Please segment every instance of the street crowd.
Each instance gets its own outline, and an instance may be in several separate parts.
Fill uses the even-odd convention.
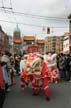
[[[0,107],[3,103],[4,98],[5,100],[5,95],[9,92],[11,91],[10,86],[14,86],[12,85],[16,84],[16,76],[19,76],[21,71],[25,69],[22,69],[26,66],[21,66],[26,64],[24,63],[23,65],[22,61],[25,60],[24,53],[23,55],[15,54],[17,53],[13,54],[9,53],[11,52],[5,51],[4,53],[0,55]],[[71,58],[70,54],[61,54],[63,53],[59,54],[56,56],[57,69],[58,67],[59,73],[59,77],[58,82],[63,81],[69,81],[70,83],[71,79]]]
[[[57,57],[57,66],[59,70],[60,78],[61,79],[65,81],[70,81],[71,79],[71,58],[70,54],[59,54]]]

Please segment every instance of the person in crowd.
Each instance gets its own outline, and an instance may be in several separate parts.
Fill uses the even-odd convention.
[[[5,91],[8,92],[10,91],[10,89],[8,84],[9,80],[7,68],[7,63],[5,62],[3,62],[1,63],[2,67],[3,77],[5,85]]]
[[[67,54],[65,56],[65,65],[66,77],[67,77],[66,80],[69,81],[70,79],[70,73],[71,75],[70,70],[70,56],[71,55]]]
[[[65,63],[65,57],[62,53],[61,56],[59,58],[59,66],[60,78],[66,81],[66,76]]]
[[[21,58],[20,65],[20,72],[24,71],[25,69],[26,71],[27,66],[26,65],[27,59],[26,61],[27,57],[25,55]]]
[[[27,69],[27,55],[25,55],[21,58],[20,65],[20,75],[23,71],[24,73],[24,75]],[[21,76],[20,81],[20,86],[23,91],[26,84],[27,87],[28,85],[28,81],[25,81]]]
[[[69,62],[70,68],[70,81],[71,79],[71,54],[70,57],[70,64]]]
[[[57,60],[57,67],[59,71],[59,61],[60,55],[58,54],[56,58]]]
[[[11,65],[15,65],[14,55],[11,55],[10,57],[10,61]]]
[[[16,74],[19,75],[20,69],[20,60],[18,55],[16,55],[15,58],[15,66]]]
[[[3,75],[1,63],[0,61],[0,89],[4,88],[4,84]]]
[[[2,108],[5,98],[6,92],[5,94],[4,84],[3,75],[1,63],[0,61],[0,108]]]
[[[5,52],[1,58],[1,62],[3,62],[7,63],[7,68],[9,69],[10,66],[11,68],[10,57],[10,53],[7,51],[5,51]]]
[[[15,71],[13,63],[11,66],[13,66],[9,69],[10,75],[11,85],[12,87],[15,83],[16,85],[15,78]]]
[[[16,84],[15,81],[15,72],[16,74],[15,65],[14,56],[12,55],[10,56],[11,68],[9,70],[11,83],[11,86],[15,84]]]

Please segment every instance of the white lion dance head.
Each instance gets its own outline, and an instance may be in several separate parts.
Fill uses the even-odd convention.
[[[49,53],[45,55],[44,54],[44,59],[47,64],[48,67],[55,67],[57,65],[56,61],[57,63],[56,58],[57,54],[56,53],[52,54],[53,53]]]

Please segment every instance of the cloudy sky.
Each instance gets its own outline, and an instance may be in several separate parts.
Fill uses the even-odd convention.
[[[0,7],[4,6],[5,7],[12,7],[12,10],[8,9],[4,9],[0,8],[0,26],[1,24],[3,29],[7,34],[12,35],[13,35],[13,32],[15,29],[17,23],[21,31],[21,35],[35,35],[39,38],[43,38],[48,35],[42,32],[42,28],[45,27],[50,27],[50,37],[51,35],[55,35],[59,36],[65,34],[63,33],[69,31],[68,24],[68,20],[67,18],[68,16],[71,12],[71,0],[0,0]],[[12,11],[17,12],[24,13],[26,13],[22,15],[18,14],[14,14]],[[10,13],[7,11],[11,11]],[[32,15],[37,15],[35,16]]]

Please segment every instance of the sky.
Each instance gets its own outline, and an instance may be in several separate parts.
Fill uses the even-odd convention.
[[[6,9],[0,8],[0,24],[5,32],[9,35],[13,36],[13,33],[15,29],[17,24],[18,24],[19,27],[21,32],[21,36],[27,35],[29,36],[33,36],[33,35],[37,37],[37,38],[41,38],[41,39],[47,36],[59,36],[64,35],[64,33],[69,31],[69,22],[67,18],[68,16],[71,12],[71,0],[0,0],[0,7],[4,6],[5,7],[11,8],[12,6],[12,9],[10,9],[4,8]],[[16,16],[13,12],[13,11],[16,12],[25,13],[35,15],[37,15],[38,17],[33,17],[29,15],[22,15],[16,14]],[[50,27],[50,34],[43,33],[42,29],[44,28],[42,27]],[[11,22],[16,22],[14,23],[9,23]],[[4,21],[8,21],[9,22],[4,22]],[[10,11],[10,13],[7,12]],[[39,17],[41,16],[42,16],[44,17]]]

